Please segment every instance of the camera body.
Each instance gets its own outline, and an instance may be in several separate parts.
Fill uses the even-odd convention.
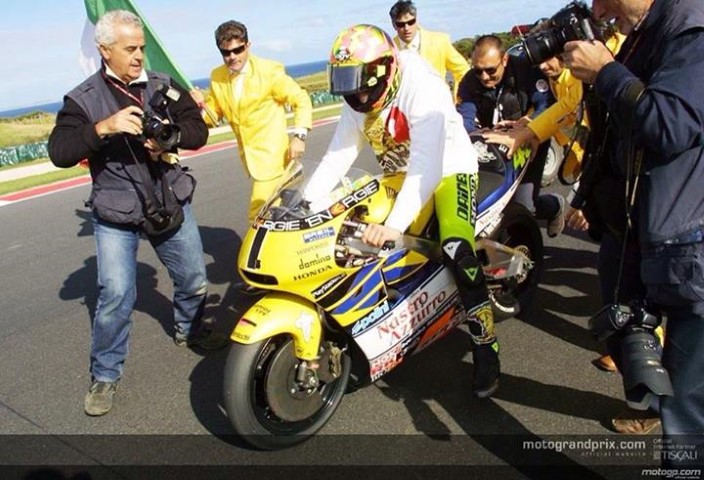
[[[547,27],[540,31],[526,37],[523,41],[524,49],[529,60],[533,65],[537,65],[563,52],[565,43],[576,40],[590,40],[599,39],[596,35],[597,30],[591,20],[591,11],[583,1],[573,1],[550,18],[547,22]]]
[[[159,84],[149,103],[150,110],[145,111],[142,116],[143,134],[146,139],[153,139],[165,150],[170,150],[179,144],[180,138],[180,128],[173,122],[169,113],[169,106],[174,102],[178,101],[180,97],[180,92],[172,87],[164,84]],[[167,119],[170,123],[164,123]]]
[[[603,308],[589,320],[589,328],[599,341],[603,341],[620,331],[628,332],[632,329],[642,329],[654,331],[661,322],[660,316],[647,311],[643,302],[635,302],[630,305],[616,304],[609,304]]]
[[[598,340],[614,341],[612,354],[616,360],[621,373],[627,402],[632,409],[645,410],[651,406],[655,396],[673,395],[672,387],[669,375],[661,362],[662,346],[654,331],[661,323],[661,315],[648,311],[643,301],[636,301],[629,305],[617,304],[606,305],[589,320],[589,327]]]

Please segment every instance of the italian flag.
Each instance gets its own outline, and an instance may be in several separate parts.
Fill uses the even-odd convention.
[[[94,73],[100,68],[101,60],[95,41],[95,25],[100,17],[106,12],[114,10],[127,10],[139,16],[143,23],[146,43],[145,69],[166,73],[187,90],[193,89],[193,85],[171,59],[161,42],[133,1],[129,0],[84,0],[87,17],[81,41],[81,48],[79,54],[79,64],[86,77]]]

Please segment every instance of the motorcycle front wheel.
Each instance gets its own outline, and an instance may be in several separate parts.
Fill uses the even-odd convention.
[[[230,348],[224,374],[224,405],[229,419],[237,434],[250,444],[261,449],[271,450],[284,448],[303,442],[321,429],[332,416],[344,396],[351,370],[351,358],[343,351],[340,359],[340,375],[328,382],[320,380],[317,388],[302,390],[296,380],[296,374],[300,361],[294,355],[293,341],[288,337],[282,335],[249,345],[234,343]]]

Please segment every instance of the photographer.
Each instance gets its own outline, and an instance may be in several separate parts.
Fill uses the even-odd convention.
[[[700,353],[704,340],[704,196],[701,189],[704,178],[704,89],[701,82],[704,77],[704,6],[700,0],[593,0],[594,19],[616,22],[627,38],[615,60],[603,44],[586,41],[573,41],[566,44],[563,59],[576,77],[595,86],[596,94],[608,112],[604,120],[601,166],[609,169],[623,181],[620,202],[630,211],[639,246],[629,249],[631,257],[640,255],[640,273],[647,292],[648,309],[660,309],[667,317],[667,330],[662,361],[670,377],[674,396],[661,396],[660,405],[663,429],[669,451],[694,446],[698,449],[682,456],[681,452],[662,452],[665,465],[682,466],[694,457],[701,463],[704,428],[704,356]],[[587,186],[596,182],[581,183],[578,197],[591,195]]]
[[[188,94],[166,75],[148,71],[143,68],[145,40],[141,20],[131,12],[117,10],[106,13],[96,24],[95,39],[103,61],[101,69],[66,95],[49,140],[49,156],[57,167],[70,167],[87,157],[93,185],[88,205],[92,208],[97,257],[99,297],[93,321],[90,367],[92,382],[84,404],[85,413],[92,416],[104,415],[112,408],[114,394],[126,359],[132,322],[130,317],[136,297],[137,251],[140,237],[145,234],[173,280],[175,340],[178,345],[214,348],[225,346],[226,340],[199,328],[204,308],[207,285],[201,240],[190,203],[196,181],[178,165],[176,147],[195,149],[206,143],[208,132],[196,105]],[[159,103],[167,105],[162,112],[150,111]],[[167,123],[160,115],[173,118]]]

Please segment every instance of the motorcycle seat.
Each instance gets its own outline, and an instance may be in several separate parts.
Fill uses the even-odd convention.
[[[504,184],[504,175],[479,169],[479,189],[478,193],[477,204],[481,205],[483,201]]]

